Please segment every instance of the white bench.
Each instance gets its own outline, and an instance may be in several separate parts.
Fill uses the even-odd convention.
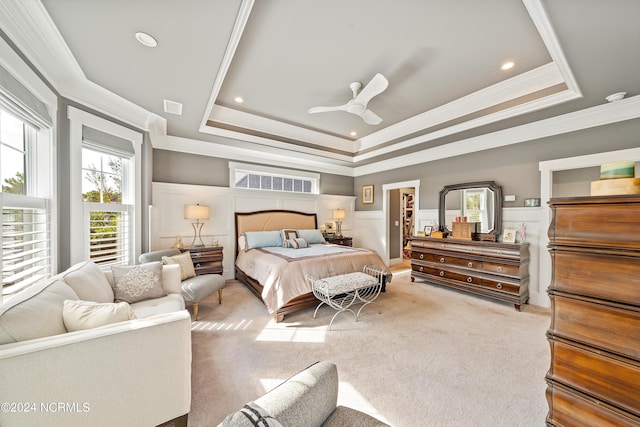
[[[309,275],[305,275],[306,279],[312,286],[313,293],[321,302],[314,312],[313,318],[315,318],[319,308],[324,304],[328,305],[337,311],[332,318],[329,325],[329,330],[331,330],[332,323],[338,314],[348,311],[354,314],[356,322],[363,308],[372,303],[378,296],[383,286],[385,279],[385,275],[384,271],[369,266],[365,266],[362,272],[357,272],[328,277],[321,279],[317,279]],[[350,307],[355,304],[363,304],[356,314]]]

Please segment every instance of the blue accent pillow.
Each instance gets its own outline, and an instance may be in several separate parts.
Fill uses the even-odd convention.
[[[297,230],[298,236],[303,239],[307,241],[309,244],[313,244],[324,243],[326,242],[323,236],[321,231],[318,229],[305,229],[301,230]]]
[[[247,245],[247,249],[259,248],[266,247],[275,247],[283,245],[283,240],[280,231],[255,231],[251,232],[245,232],[244,234],[246,238]]]

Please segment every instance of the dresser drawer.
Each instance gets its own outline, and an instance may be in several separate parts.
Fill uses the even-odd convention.
[[[481,282],[483,287],[515,295],[519,295],[521,291],[520,285],[497,279],[493,279],[483,278]]]
[[[453,256],[440,254],[434,254],[433,258],[435,263],[448,266],[461,267],[467,269],[478,270],[482,270],[482,261],[480,261],[469,259],[461,258]]]
[[[412,249],[411,255],[412,259],[428,262],[434,262],[435,258],[435,256],[431,253],[427,253],[416,250],[413,246]]]
[[[560,291],[631,304],[640,305],[640,258],[636,257],[577,252],[558,250],[551,251],[555,275],[550,288]]]
[[[604,404],[600,401],[549,381],[547,392],[547,399],[549,406],[549,413],[546,421],[555,426],[607,427],[623,427],[636,426],[640,425],[640,418],[622,411],[614,407]]]
[[[552,294],[550,295],[552,303],[552,321],[549,333],[554,335],[596,347],[608,349],[608,351],[632,358],[640,361],[640,312],[621,307],[615,307]]]
[[[640,365],[608,357],[583,348],[552,340],[551,345],[552,360],[549,375],[551,379],[576,389],[586,391],[589,395],[631,412],[637,411],[640,406]]]
[[[498,263],[483,261],[483,271],[489,273],[502,275],[514,277],[521,277],[522,274],[520,265],[513,265]],[[526,269],[527,265],[525,264],[524,268]]]

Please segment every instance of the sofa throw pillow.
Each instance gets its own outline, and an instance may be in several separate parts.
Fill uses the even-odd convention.
[[[68,332],[90,329],[114,323],[130,320],[136,318],[129,304],[125,302],[113,303],[98,303],[90,301],[74,300],[65,300],[63,304],[62,316],[64,324]]]
[[[165,256],[162,257],[162,262],[165,264],[179,264],[181,272],[181,282],[189,278],[197,276],[196,274],[192,259],[191,258],[190,252],[185,252],[181,254],[169,257]]]
[[[162,262],[158,261],[132,266],[112,266],[112,271],[114,282],[113,288],[115,296],[115,302],[120,302],[122,301],[130,303],[166,296],[167,294],[163,286],[162,266]]]

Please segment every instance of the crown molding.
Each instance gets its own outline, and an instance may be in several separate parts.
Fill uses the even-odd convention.
[[[604,104],[551,118],[462,140],[449,144],[432,148],[386,160],[354,168],[354,176],[356,177],[433,161],[524,142],[542,138],[581,130],[637,118],[640,118],[640,95],[615,102]]]
[[[353,156],[354,163],[366,160],[395,151],[408,148],[420,144],[488,124],[545,108],[572,100],[580,97],[573,92],[568,90],[523,104],[519,105],[484,116],[464,122],[423,135],[402,141],[392,146],[383,148],[359,155]]]
[[[348,139],[337,137],[324,133],[285,123],[226,107],[214,105],[208,119],[242,128],[263,132],[267,134],[295,140],[323,147],[328,147],[337,150],[355,153],[354,141]],[[215,135],[220,135],[222,129],[206,125],[200,128],[201,132],[207,133]],[[282,142],[268,138],[263,138],[263,143]],[[247,139],[242,132],[234,132],[239,136],[234,139]]]
[[[88,80],[44,7],[40,1],[2,1],[0,5],[0,26],[17,47],[61,96],[89,107],[139,129],[146,130],[145,124],[151,113],[139,106]]]
[[[158,116],[153,116],[148,125],[150,138],[153,148],[173,151],[221,158],[246,162],[252,162],[286,167],[353,177],[353,169],[351,157],[346,157],[346,161],[306,153],[298,152],[293,156],[291,150],[272,147],[265,151],[261,151],[254,148],[235,147],[230,145],[187,138],[171,136],[166,134],[166,120]]]
[[[242,0],[239,9],[222,61],[214,82],[210,96],[200,124],[200,132],[207,127],[207,122],[210,118],[210,113],[212,110],[232,61],[245,28],[255,1],[253,0]]]

